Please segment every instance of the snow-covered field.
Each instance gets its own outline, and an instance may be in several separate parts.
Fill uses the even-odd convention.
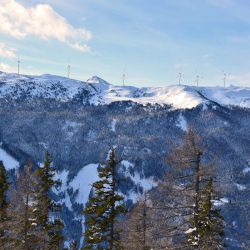
[[[20,75],[0,72],[0,98],[12,97],[14,100],[23,94],[30,96],[32,98],[40,97],[47,98],[51,98],[62,101],[70,101],[78,94],[86,90],[89,94],[88,100],[90,104],[97,105],[107,104],[118,101],[131,101],[142,104],[163,104],[172,105],[173,109],[190,109],[195,107],[200,104],[205,104],[210,100],[218,103],[222,105],[230,105],[250,108],[250,87],[244,87],[246,88],[231,86],[226,88],[218,87],[201,87],[198,89],[193,86],[180,85],[182,86],[173,85],[164,87],[153,87],[139,88],[131,86],[119,86],[113,85],[100,78],[95,76],[86,81],[81,81],[69,79],[63,77],[50,75],[32,76]]]

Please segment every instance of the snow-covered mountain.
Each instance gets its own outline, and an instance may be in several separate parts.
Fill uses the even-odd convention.
[[[173,109],[191,109],[201,104],[206,104],[209,100],[223,105],[228,105],[244,107],[250,108],[250,88],[246,88],[231,86],[227,88],[217,87],[202,87],[198,88],[190,86],[177,86],[175,85],[163,87],[154,87],[140,88],[129,86],[119,86],[113,85],[98,77],[94,76],[85,82],[47,74],[39,76],[32,76],[11,74],[0,72],[0,98],[22,99],[26,99],[30,100],[34,98],[53,99],[63,102],[69,102],[78,99],[81,95],[81,101],[86,104],[98,105],[109,104],[118,101],[130,101],[142,104],[161,104],[171,105]]]
[[[28,159],[32,159],[34,163],[42,163],[46,149],[53,155],[54,164],[58,170],[57,176],[64,182],[60,190],[54,190],[56,200],[63,204],[63,217],[67,230],[65,234],[68,240],[79,239],[84,229],[82,211],[83,207],[88,199],[92,183],[98,178],[97,173],[98,164],[103,162],[106,158],[108,150],[115,145],[117,149],[117,154],[123,159],[119,167],[119,174],[124,181],[120,183],[120,192],[125,195],[128,204],[134,202],[144,191],[156,186],[158,179],[162,179],[167,168],[164,160],[171,147],[168,141],[176,141],[180,140],[189,126],[195,127],[204,140],[209,158],[213,160],[217,179],[222,183],[222,194],[224,202],[220,204],[223,210],[223,214],[231,226],[227,231],[228,244],[234,249],[240,249],[244,241],[241,237],[246,234],[250,216],[244,214],[245,207],[241,206],[245,201],[250,199],[249,191],[250,187],[250,88],[232,87],[225,88],[217,87],[209,87],[175,86],[139,88],[128,86],[123,87],[110,84],[98,77],[93,77],[84,82],[51,75],[27,76],[0,72],[0,161],[2,159],[12,174],[19,164],[24,165]]]

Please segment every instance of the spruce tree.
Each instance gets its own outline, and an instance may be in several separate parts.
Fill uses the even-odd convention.
[[[117,162],[115,154],[115,150],[116,149],[112,148],[110,153],[109,158],[105,166],[100,166],[98,170],[100,180],[93,184],[93,195],[90,199],[84,211],[86,218],[85,244],[84,249],[104,249],[108,250],[121,249],[121,243],[119,233],[117,229],[115,228],[115,224],[119,215],[125,212],[124,203],[123,205],[124,196],[117,194]]]
[[[7,202],[6,193],[8,189],[9,185],[7,181],[7,177],[5,168],[2,161],[0,161],[0,249],[5,249],[5,247],[7,243],[7,238],[6,234],[7,228],[6,221],[7,223],[7,208],[8,204]]]
[[[38,192],[37,197],[38,201],[37,208],[37,212],[38,224],[40,228],[41,236],[42,240],[41,241],[41,246],[44,250],[49,249],[61,249],[63,241],[62,233],[63,225],[62,221],[56,217],[61,208],[61,206],[54,202],[51,197],[51,192],[52,188],[56,188],[62,183],[58,180],[54,180],[55,174],[55,169],[52,163],[52,159],[49,153],[47,151],[45,155],[45,160],[43,166],[37,169],[38,183]]]
[[[64,226],[63,222],[59,219],[55,219],[51,226],[51,230],[49,234],[51,241],[50,239],[50,243],[51,249],[55,250],[58,249],[58,250],[62,249],[62,243],[64,239],[62,232]]]
[[[212,203],[212,200],[214,200],[213,180],[210,178],[205,187],[202,195],[200,200],[198,217],[199,219],[199,249],[210,250],[216,250],[223,249],[224,245],[223,241],[224,233],[224,224],[223,226],[224,219],[220,212],[220,209],[215,208]],[[194,236],[192,232],[189,235],[189,243],[191,246],[194,241]]]

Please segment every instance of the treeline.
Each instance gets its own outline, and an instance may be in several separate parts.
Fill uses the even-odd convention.
[[[224,248],[224,229],[225,223],[220,211],[213,203],[221,197],[216,189],[212,163],[204,163],[204,156],[205,152],[202,140],[190,129],[180,144],[172,144],[172,150],[166,158],[166,163],[168,170],[165,175],[159,183],[158,187],[144,193],[138,201],[132,208],[126,208],[124,198],[119,189],[120,178],[118,173],[120,161],[117,157],[114,147],[110,150],[107,162],[98,168],[99,180],[93,183],[89,201],[86,205],[83,212],[85,216],[85,231],[83,237],[83,245],[76,240],[70,243],[69,249],[97,249],[118,250],[122,249],[129,250],[194,249],[215,250]],[[64,249],[63,226],[60,216],[60,206],[51,199],[52,188],[57,188],[61,181],[55,181],[55,171],[49,154],[47,152],[44,165],[33,171],[31,163],[19,171],[16,184],[10,189],[3,163],[0,167],[0,249],[40,249],[49,250]],[[8,189],[10,193],[10,200],[5,196]]]
[[[55,170],[52,165],[52,161],[49,153],[46,153],[43,166],[39,167],[35,170],[33,170],[31,162],[28,162],[26,166],[17,173],[17,181],[11,185],[8,182],[6,171],[2,162],[0,162],[0,246],[0,250],[13,250],[11,249],[20,250],[44,250],[49,249],[58,250],[63,248],[63,233],[62,235],[63,224],[59,217],[60,209],[60,205],[56,204],[51,198],[51,193],[52,189],[60,185],[60,181],[54,180]],[[10,199],[7,198],[7,192],[8,190]]]
[[[151,249],[192,249],[213,250],[222,249],[226,246],[224,240],[224,232],[225,222],[220,210],[213,203],[220,202],[220,193],[215,188],[215,183],[213,165],[209,163],[204,163],[205,152],[202,141],[191,129],[179,145],[172,145],[173,150],[166,158],[166,163],[169,168],[164,177],[156,189],[146,192],[137,203],[129,214],[123,226],[124,230],[122,236],[123,242],[126,242],[125,249],[136,249],[140,250]]]
[[[99,174],[100,180],[93,184],[93,190],[92,195],[84,211],[86,218],[86,230],[84,235],[85,246],[81,249],[111,249],[141,250],[182,249],[192,249],[217,250],[225,248],[224,239],[224,220],[219,209],[212,204],[220,198],[218,193],[215,189],[213,174],[213,167],[209,163],[205,164],[203,160],[204,152],[202,140],[190,129],[180,145],[172,145],[173,151],[166,157],[166,164],[170,167],[163,179],[156,188],[144,193],[137,203],[127,212],[123,203],[124,197],[118,193],[119,178],[117,173],[119,162],[116,158],[114,149],[111,151],[107,165],[99,169]]]

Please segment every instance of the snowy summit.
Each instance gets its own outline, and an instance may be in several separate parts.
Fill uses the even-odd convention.
[[[171,105],[175,109],[191,109],[201,104],[205,104],[210,101],[223,105],[239,106],[241,107],[250,108],[250,88],[247,88],[231,86],[226,88],[218,87],[202,87],[198,88],[191,86],[179,85],[174,85],[163,87],[149,87],[141,88],[130,86],[121,86],[113,85],[95,75],[86,81],[80,81],[47,74],[39,76],[34,76],[22,75],[0,72],[0,99],[30,99],[36,98],[53,99],[58,101],[67,102],[73,101],[81,96],[81,100],[82,104],[99,105],[109,104],[118,101],[130,101],[142,104],[150,104]]]

